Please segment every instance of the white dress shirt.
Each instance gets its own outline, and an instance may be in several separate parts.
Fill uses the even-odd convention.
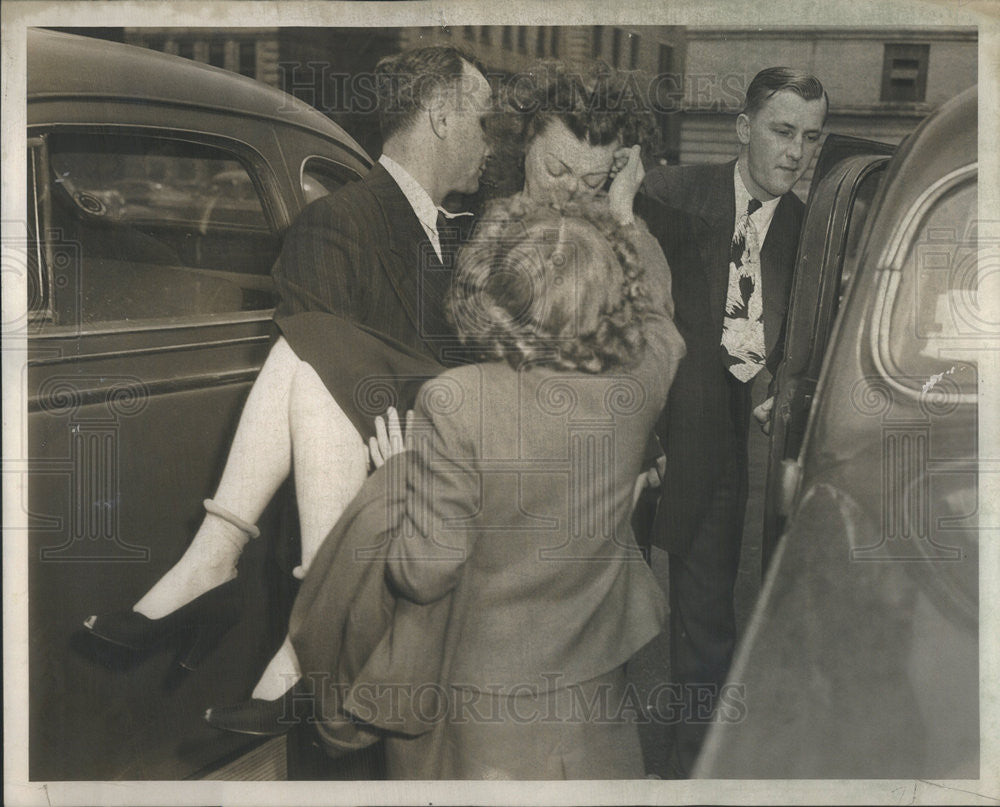
[[[768,201],[761,200],[761,206],[750,218],[754,225],[760,246],[763,246],[776,208],[782,197],[778,197]],[[746,213],[749,202],[752,197],[750,193],[746,188],[739,170],[738,161],[734,170],[735,210],[734,231],[742,216]]]
[[[436,252],[438,259],[442,260],[440,241],[437,229],[437,217],[440,209],[435,205],[427,192],[412,176],[407,170],[383,153],[378,161],[393,178],[408,201]]]

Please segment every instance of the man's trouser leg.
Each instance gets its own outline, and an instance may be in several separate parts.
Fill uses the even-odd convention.
[[[674,764],[685,776],[691,771],[709,725],[719,690],[724,682],[731,662],[736,639],[734,590],[739,564],[748,485],[747,474],[747,440],[750,411],[750,385],[731,378],[728,382],[730,386],[730,422],[724,426],[729,432],[725,463],[709,507],[689,550],[683,555],[669,554],[670,643],[672,681],[680,687],[681,707],[675,715],[680,720],[675,726]]]

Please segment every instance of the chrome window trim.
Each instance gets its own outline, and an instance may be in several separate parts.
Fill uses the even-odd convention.
[[[212,348],[216,348],[270,342],[271,336],[267,334],[172,344],[149,346],[76,355],[40,357],[28,360],[28,367],[34,367],[110,359],[121,359],[138,356],[162,353],[173,353]]]
[[[100,323],[100,327],[84,329],[75,325],[55,326],[44,333],[32,334],[31,341],[88,337],[189,329],[269,321],[273,319],[274,308],[255,311],[227,312],[200,315],[196,318],[186,319],[175,317],[137,321],[127,320]]]
[[[43,228],[48,226],[51,216],[51,197],[47,190],[47,179],[49,171],[47,143],[43,135],[27,137],[26,144],[26,153],[30,163],[31,179],[31,198],[26,201],[31,206],[35,224],[35,256],[38,266],[39,293],[45,301],[45,308],[32,313],[30,307],[26,314],[32,324],[43,326],[54,321],[54,310],[52,296],[54,277],[52,247],[48,238],[43,237]]]

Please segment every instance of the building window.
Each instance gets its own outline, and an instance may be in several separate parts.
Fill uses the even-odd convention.
[[[209,43],[209,64],[218,67],[225,67],[225,41],[214,40]]]
[[[550,30],[550,56],[553,58],[558,58],[559,54],[559,31],[558,27],[552,27]]]
[[[463,35],[465,39],[470,41],[474,41],[475,37],[475,26],[463,26]]]
[[[244,76],[255,77],[256,73],[256,43],[253,41],[241,41],[239,44],[238,59],[238,72]]]
[[[537,57],[543,57],[545,54],[545,47],[546,31],[544,27],[538,27],[536,31],[536,46],[535,51]]]
[[[592,57],[596,59],[601,57],[602,53],[602,42],[603,26],[593,26],[592,31]]]
[[[517,30],[517,48],[520,53],[527,53],[527,29],[523,26],[519,26]]]
[[[165,51],[166,39],[164,36],[150,36],[145,39],[145,47],[154,50],[161,51]]]
[[[885,44],[881,96],[882,102],[895,103],[916,103],[925,101],[929,52],[929,44]]]
[[[630,43],[629,66],[630,70],[636,70],[639,66],[640,36],[635,34],[630,34]]]
[[[622,38],[622,31],[618,28],[614,28],[612,34],[612,53],[611,57],[612,65],[617,68],[620,67]]]
[[[507,50],[513,50],[513,39],[512,26],[503,26],[502,33],[502,47]]]
[[[660,44],[658,54],[658,74],[667,74],[672,72],[673,52],[673,48],[667,45]]]
[[[489,45],[492,43],[492,32],[490,26],[481,26],[480,31],[480,40],[482,44]]]
[[[194,59],[194,42],[186,40],[182,40],[177,42],[177,51],[178,55],[184,58],[190,59]]]

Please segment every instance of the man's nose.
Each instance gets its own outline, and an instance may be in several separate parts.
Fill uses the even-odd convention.
[[[791,158],[797,161],[800,160],[803,154],[803,141],[801,136],[796,136],[791,139],[787,149],[787,155]]]

